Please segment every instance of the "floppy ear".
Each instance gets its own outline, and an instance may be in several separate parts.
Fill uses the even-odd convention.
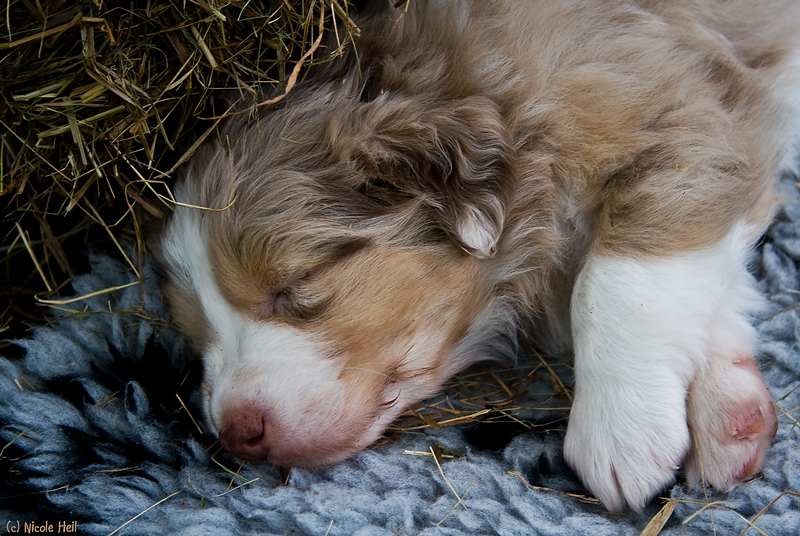
[[[361,102],[344,117],[340,115],[332,121],[329,140],[338,156],[350,162],[356,169],[359,180],[374,191],[389,188],[405,197],[419,198],[431,208],[445,231],[467,252],[480,258],[493,257],[503,227],[507,185],[512,181],[506,130],[496,105],[486,98],[472,97],[451,101],[425,102],[417,98],[400,97],[384,94],[369,102]],[[393,199],[389,193],[383,199]]]

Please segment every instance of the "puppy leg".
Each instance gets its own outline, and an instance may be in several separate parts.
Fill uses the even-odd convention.
[[[744,225],[738,225],[722,242],[705,250],[660,258],[624,258],[591,254],[579,275],[573,293],[571,315],[575,348],[576,390],[564,447],[565,457],[593,493],[611,510],[621,510],[627,505],[639,510],[658,492],[674,480],[674,473],[689,451],[691,443],[686,412],[686,400],[689,387],[697,372],[706,368],[713,339],[714,327],[730,307],[739,308],[732,314],[742,318],[758,299],[745,266],[751,234]],[[732,290],[741,299],[727,299]]]

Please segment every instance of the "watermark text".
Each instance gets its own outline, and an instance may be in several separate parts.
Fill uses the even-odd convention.
[[[27,522],[16,520],[10,520],[5,524],[6,533],[17,534],[60,534],[77,533],[77,521],[56,521],[58,522],[44,521],[39,522],[37,521]]]

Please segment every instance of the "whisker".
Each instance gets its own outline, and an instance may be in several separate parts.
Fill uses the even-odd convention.
[[[402,393],[402,390],[399,390],[397,395],[390,401],[385,402],[381,404],[379,404],[379,407],[385,408],[389,408],[393,406],[398,402],[399,398]]]
[[[369,372],[389,378],[391,377],[391,375],[383,372],[378,371],[373,369],[361,367],[346,367],[341,370],[346,371],[356,371]]]

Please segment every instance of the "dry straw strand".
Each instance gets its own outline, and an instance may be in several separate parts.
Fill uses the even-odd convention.
[[[108,536],[112,536],[139,517],[172,497],[182,492],[184,490],[179,490],[164,498],[152,505],[121,525],[116,529],[108,534]]]
[[[641,536],[658,536],[676,508],[677,503],[674,499],[669,499],[654,517],[650,521],[640,535]]]

